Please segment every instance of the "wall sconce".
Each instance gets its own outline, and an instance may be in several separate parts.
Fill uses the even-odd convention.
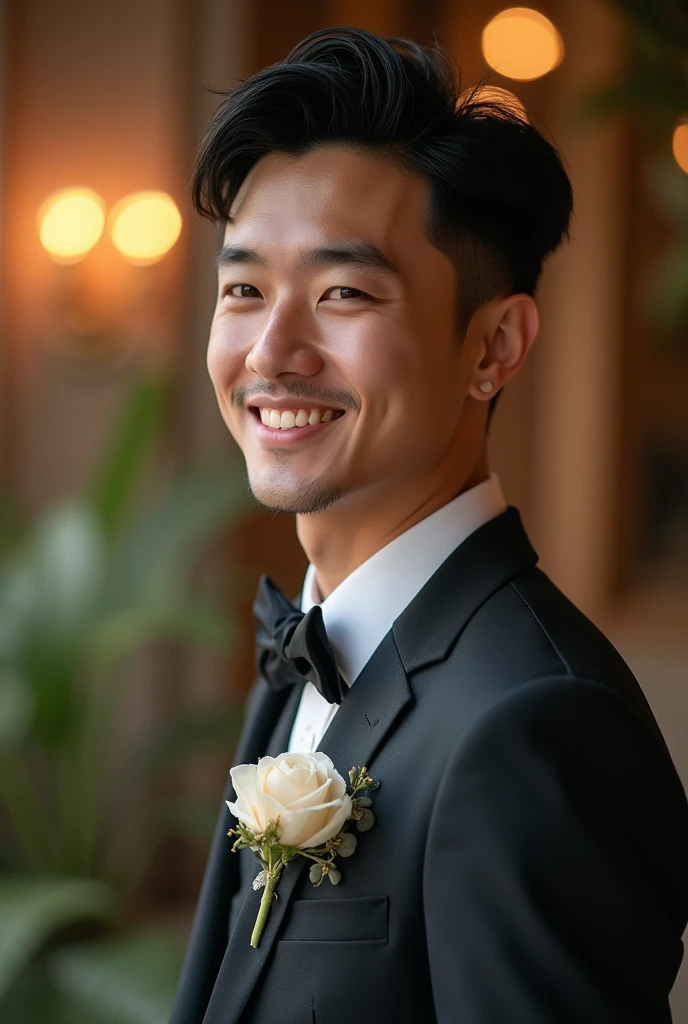
[[[485,27],[482,34],[482,52],[486,61],[498,73],[509,78],[523,81],[534,80],[548,73],[560,64],[564,55],[564,47],[562,39],[554,24],[544,15],[538,11],[523,7],[515,7],[503,11],[495,16]]]
[[[158,261],[174,246],[181,232],[182,222],[181,216],[173,200],[165,192],[139,192],[125,197],[113,208],[110,219],[110,230],[113,243],[122,256],[134,265],[150,265]]]
[[[688,175],[688,115],[675,127],[672,139],[672,150],[674,158],[679,167]]]
[[[38,211],[39,234],[41,243],[52,258],[59,263],[70,264],[83,258],[97,243],[102,233],[105,223],[105,204],[99,195],[91,190],[74,188],[61,190],[48,197]]]
[[[52,194],[41,205],[37,217],[40,242],[52,261],[59,266],[55,273],[53,302],[49,314],[49,349],[71,368],[89,372],[108,370],[121,364],[152,330],[161,289],[162,278],[154,266],[176,245],[182,226],[182,217],[172,198],[162,191],[145,191],[124,196],[107,214],[105,201],[89,188],[66,188]]]

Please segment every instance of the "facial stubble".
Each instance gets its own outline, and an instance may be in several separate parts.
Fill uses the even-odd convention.
[[[258,505],[271,512],[304,515],[311,515],[323,512],[341,499],[343,493],[341,487],[319,480],[313,480],[300,487],[297,495],[285,495],[278,485],[273,486],[269,484],[258,493],[251,484],[248,467],[245,467],[245,483],[248,491]],[[287,465],[291,452],[273,452],[277,467]]]

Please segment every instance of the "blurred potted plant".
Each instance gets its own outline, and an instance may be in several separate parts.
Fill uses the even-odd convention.
[[[610,0],[620,12],[629,28],[629,57],[625,73],[617,80],[601,85],[582,100],[581,113],[588,120],[605,118],[627,110],[644,122],[652,133],[654,151],[646,164],[646,179],[649,193],[659,213],[672,229],[673,239],[649,281],[648,295],[651,312],[668,332],[688,341],[688,174],[671,155],[673,134],[679,124],[688,123],[688,5],[685,0]]]
[[[126,692],[127,656],[148,641],[172,638],[220,649],[229,637],[227,613],[215,596],[199,593],[191,578],[201,550],[243,508],[245,491],[237,463],[227,460],[187,471],[154,500],[132,511],[141,469],[164,420],[170,392],[162,381],[144,380],[137,384],[90,495],[50,507],[23,533],[6,499],[0,507],[0,1018],[4,1024],[163,1024],[167,1021],[180,965],[180,948],[166,932],[142,926],[132,913],[131,896],[144,869],[146,852],[137,841],[142,820],[160,822],[162,809],[130,762],[113,774],[116,717]],[[162,723],[148,739],[133,764],[154,767],[166,753],[188,753],[196,739],[232,744],[240,715],[230,707]]]

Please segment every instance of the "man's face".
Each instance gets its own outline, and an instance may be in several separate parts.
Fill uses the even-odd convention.
[[[424,232],[429,196],[428,183],[384,159],[341,146],[321,147],[299,157],[272,154],[262,159],[246,179],[234,205],[219,258],[219,289],[208,349],[208,367],[223,418],[245,457],[250,488],[258,501],[268,507],[305,514],[321,511],[336,502],[365,512],[366,502],[393,501],[423,487],[423,480],[442,475],[442,463],[451,461],[460,438],[459,424],[472,369],[471,354],[457,337],[455,308],[456,272],[450,261],[429,243]]]

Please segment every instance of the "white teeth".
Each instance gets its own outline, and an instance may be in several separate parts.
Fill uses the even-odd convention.
[[[278,410],[260,407],[259,412],[262,423],[274,429],[289,429],[328,422],[334,418],[334,410],[330,409],[326,410],[314,409],[310,411],[303,409],[297,411],[289,410],[282,412]]]

